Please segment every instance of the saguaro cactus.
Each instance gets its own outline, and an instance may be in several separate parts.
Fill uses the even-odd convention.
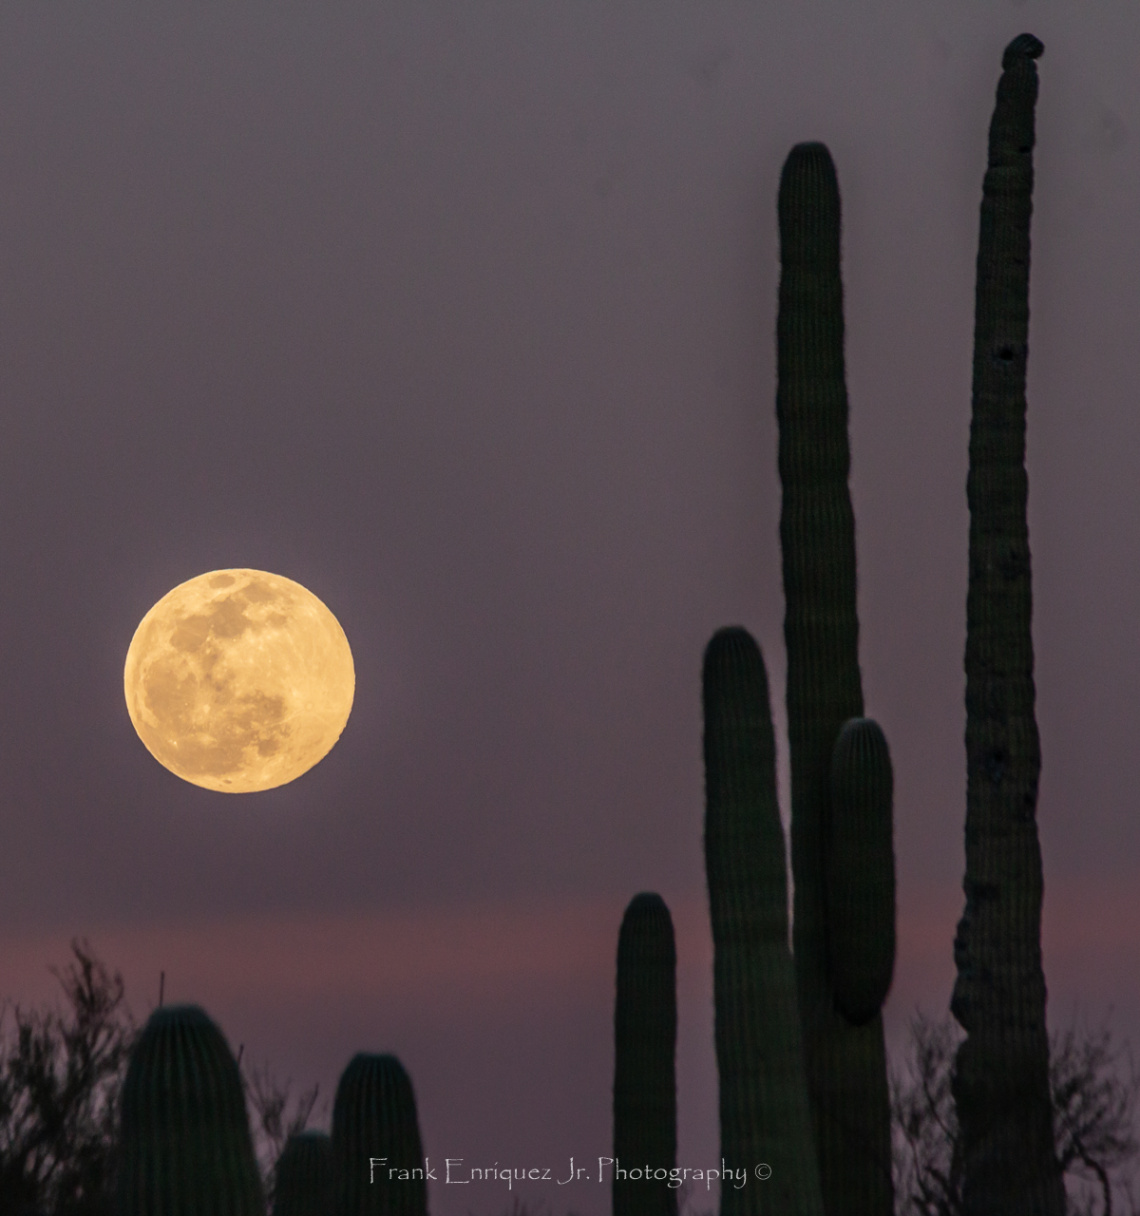
[[[823,870],[827,968],[837,1008],[853,1027],[867,1023],[881,1010],[892,981],[895,952],[895,881],[892,830],[893,773],[886,739],[879,725],[870,718],[849,719],[838,735],[832,757],[831,789],[824,834]]]
[[[276,1163],[273,1192],[273,1216],[330,1216],[333,1202],[332,1159],[331,1140],[328,1134],[320,1131],[304,1131],[289,1136]]]
[[[676,1104],[675,1053],[677,1022],[676,997],[676,955],[672,920],[664,900],[657,893],[642,893],[635,896],[626,909],[619,932],[615,1013],[615,1067],[613,1091],[613,1156],[623,1169],[673,1169],[676,1165]],[[614,1216],[677,1216],[677,1189],[668,1187],[667,1181],[619,1178],[615,1174],[612,1191]]]
[[[970,457],[967,491],[970,515],[966,653],[967,781],[965,907],[953,946],[958,973],[950,1009],[967,1034],[956,1056],[953,1084],[960,1134],[956,1169],[960,1171],[964,1209],[971,1216],[1062,1215],[1066,1201],[1053,1139],[1040,930],[1044,878],[1035,818],[1040,754],[1035,716],[1025,453],[1029,240],[1033,176],[1034,113],[1038,87],[1036,61],[1044,47],[1034,36],[1023,33],[1006,47],[990,130],[978,247]]]
[[[828,966],[827,910],[824,885],[826,842],[830,812],[833,753],[844,721],[862,716],[863,704],[857,647],[854,521],[847,481],[850,463],[844,369],[839,194],[833,161],[823,143],[796,144],[785,161],[778,196],[781,268],[777,328],[779,467],[783,491],[780,525],[786,610],[787,703],[792,795],[791,837],[794,884],[794,952],[807,1077],[825,1207],[828,1216],[891,1216],[893,1208],[888,1087],[881,1012],[857,1000],[857,1026],[842,1014]],[[864,996],[882,991],[883,956],[888,984],[894,944],[879,941],[876,983],[867,984]],[[890,851],[889,826],[878,847]],[[880,873],[887,871],[886,855],[874,864]],[[893,878],[889,916],[893,925]]]
[[[425,1166],[414,1095],[409,1076],[396,1056],[359,1053],[352,1059],[340,1078],[334,1101],[332,1131],[335,1216],[426,1216],[426,1189]],[[373,1159],[383,1159],[382,1164],[370,1165]]]
[[[760,649],[744,628],[719,629],[706,648],[703,666],[704,751],[706,795],[704,844],[714,946],[715,1033],[719,1081],[721,1153],[729,1167],[751,1171],[762,1162],[772,1167],[769,1179],[757,1179],[753,1173],[741,1188],[727,1182],[722,1185],[721,1216],[821,1216],[824,1212],[808,1102],[794,970],[788,944],[787,893],[784,840],[776,798],[775,747],[766,674]]]
[[[161,1007],[151,1015],[133,1051],[122,1089],[120,1155],[117,1210],[120,1216],[263,1216],[265,1209],[238,1066],[220,1030],[200,1007],[189,1005]]]

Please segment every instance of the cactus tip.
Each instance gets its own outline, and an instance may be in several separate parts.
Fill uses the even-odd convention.
[[[1002,70],[1007,70],[1016,58],[1022,57],[1032,59],[1036,59],[1040,57],[1045,49],[1043,43],[1033,35],[1028,33],[1022,33],[1012,40],[1005,49],[1002,60]]]

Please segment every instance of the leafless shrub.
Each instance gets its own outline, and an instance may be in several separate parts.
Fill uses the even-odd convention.
[[[72,941],[73,962],[62,972],[52,968],[64,992],[66,1009],[29,1010],[7,1002],[0,1013],[0,1210],[7,1216],[104,1216],[112,1211],[119,1092],[129,1055],[138,1031],[125,1003],[122,975],[109,973],[85,941]]]
[[[1127,1046],[1116,1046],[1106,1023],[1097,1030],[1086,1029],[1075,1020],[1065,1032],[1050,1036],[1050,1076],[1057,1155],[1065,1179],[1070,1216],[1138,1216],[1140,1206],[1132,1196],[1136,1183],[1134,1167],[1140,1151],[1134,1128],[1140,1079]],[[910,1045],[903,1072],[891,1070],[890,1087],[897,1216],[961,1216],[961,1180],[954,1170],[954,1148],[959,1131],[950,1087],[956,1050],[964,1035],[949,1016],[938,1022],[917,1010],[910,1024]]]
[[[256,1067],[248,1067],[243,1060],[244,1052],[239,1052],[239,1066],[245,1091],[255,1149],[267,1196],[273,1194],[276,1163],[289,1136],[305,1130],[308,1126],[319,1095],[319,1084],[300,1092],[291,1100],[292,1078],[280,1081],[266,1064]]]

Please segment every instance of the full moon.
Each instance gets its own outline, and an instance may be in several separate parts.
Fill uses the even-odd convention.
[[[347,721],[353,703],[355,680],[351,650],[339,622],[323,602],[298,583],[279,575],[251,569],[226,569],[207,572],[174,587],[147,612],[135,631],[125,660],[124,685],[128,714],[143,744],[164,767],[189,782],[218,792],[239,793],[270,789],[292,781],[317,764],[333,748]]]

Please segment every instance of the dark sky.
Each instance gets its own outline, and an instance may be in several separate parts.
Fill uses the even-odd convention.
[[[1042,779],[1038,814],[1046,874],[1045,963],[1056,1027],[1078,1006],[1140,1039],[1135,741],[1140,730],[1140,415],[1136,400],[1140,314],[1140,17],[1132,4],[602,2],[199,6],[25,1],[0,7],[0,776],[0,995],[39,1002],[77,933],[126,976],[132,1009],[145,1018],[165,969],[168,999],[201,1001],[251,1057],[328,1095],[355,1050],[395,1050],[413,1075],[428,1154],[523,1166],[597,1157],[609,1149],[613,962],[622,908],[637,890],[659,890],[675,913],[681,958],[680,1164],[711,1165],[717,1157],[710,962],[701,842],[700,659],[717,626],[744,623],[765,649],[786,773],[774,387],[778,174],[794,142],[826,141],[840,177],[863,688],[894,755],[900,951],[886,1023],[894,1043],[914,1005],[946,1011],[963,862],[966,474],[976,238],[986,135],[1004,45],[1024,29],[1042,38],[1032,245],[1028,455]],[[122,697],[122,660],[141,616],[177,582],[228,565],[269,569],[305,584],[337,614],[355,653],[356,707],[336,749],[296,783],[254,796],[221,796],[184,783],[157,765],[133,733]],[[505,1189],[434,1190],[437,1216],[505,1211]],[[606,1211],[608,1187],[537,1192],[555,1215]]]

